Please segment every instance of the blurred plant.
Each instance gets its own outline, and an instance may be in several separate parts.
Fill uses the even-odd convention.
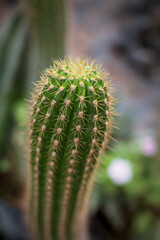
[[[9,162],[5,159],[2,159],[0,162],[0,174],[8,173],[10,170],[11,166]]]
[[[38,0],[28,0],[26,3],[27,10],[27,14],[29,18],[30,24],[30,35],[32,42],[32,51],[36,50],[38,67],[37,69],[37,73],[52,64],[52,59],[63,58],[65,54],[66,38],[66,24],[67,12],[69,4],[66,0],[42,0],[41,2]],[[36,73],[37,74],[36,79],[40,75]]]
[[[157,160],[157,141],[151,136],[146,136],[139,139],[131,140],[127,142],[122,142],[116,145],[113,152],[109,152],[103,158],[101,167],[97,175],[97,194],[95,191],[95,195],[100,194],[100,198],[99,201],[101,202],[107,224],[106,225],[107,229],[110,234],[110,239],[118,240],[125,239],[144,239],[150,240],[151,238],[155,239],[159,239],[159,234],[160,216],[160,172],[160,166]]]
[[[65,51],[65,44],[66,38],[65,23],[66,13],[65,0],[48,0],[42,1],[30,0],[21,2],[17,1],[16,6],[12,9],[7,17],[3,20],[0,35],[0,158],[8,158],[8,150],[12,151],[14,156],[15,150],[14,152],[13,136],[14,130],[17,123],[14,112],[16,102],[24,102],[24,99],[28,93],[28,89],[38,76],[40,71],[50,64],[52,63],[52,58],[64,57]]]
[[[14,123],[13,114],[13,106],[14,102],[24,97],[25,90],[27,77],[26,78],[27,58],[28,45],[27,40],[27,22],[23,12],[22,12],[20,8],[16,8],[8,18],[4,24],[1,30],[0,47],[0,154],[6,151],[9,146],[11,142],[12,131]]]

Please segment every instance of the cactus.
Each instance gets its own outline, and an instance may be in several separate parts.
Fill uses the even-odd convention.
[[[109,82],[103,80],[109,76],[98,66],[95,63],[83,58],[74,58],[68,57],[66,60],[53,62],[53,66],[45,70],[34,92],[31,107],[29,123],[29,141],[30,155],[28,163],[30,178],[28,188],[28,199],[29,203],[28,216],[28,221],[36,239],[75,240],[84,240],[85,226],[85,222],[87,210],[87,204],[92,186],[94,174],[99,162],[100,156],[105,148],[106,142],[109,136],[109,130],[112,125],[111,120],[112,111],[111,113],[112,100],[110,86]]]
[[[27,0],[26,3],[26,7],[30,16],[31,38],[34,45],[32,51],[37,50],[38,70],[42,70],[46,67],[51,63],[52,58],[56,59],[57,58],[63,58],[65,54],[66,40],[66,25],[67,13],[69,9],[68,6],[71,4],[65,0],[42,0],[41,2],[38,0]]]

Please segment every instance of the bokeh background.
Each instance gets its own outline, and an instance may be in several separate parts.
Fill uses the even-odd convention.
[[[24,99],[29,99],[33,81],[39,80],[39,72],[50,63],[52,58],[63,57],[66,53],[73,56],[82,55],[95,59],[103,64],[104,69],[108,71],[112,77],[114,86],[117,91],[113,94],[117,100],[116,111],[121,117],[115,117],[115,124],[119,129],[114,129],[113,136],[118,142],[110,141],[109,145],[112,150],[108,149],[104,155],[98,172],[90,206],[90,214],[88,226],[92,240],[160,240],[160,154],[159,150],[160,142],[160,26],[160,0],[136,0],[132,1],[122,0],[113,1],[107,0],[66,0],[66,5],[61,1],[52,0],[53,9],[49,10],[41,23],[43,6],[39,6],[36,12],[32,11],[35,1],[1,0],[0,5],[0,239],[15,240],[24,240],[28,239],[26,227],[23,223],[23,215],[26,175],[26,133],[27,103]]]

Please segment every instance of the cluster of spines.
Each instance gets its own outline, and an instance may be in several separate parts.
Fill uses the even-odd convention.
[[[106,140],[108,137],[108,129],[111,125],[111,117],[112,113],[110,104],[112,99],[109,93],[109,86],[103,82],[105,74],[93,64],[89,65],[89,62],[77,59],[73,61],[72,59],[67,59],[67,62],[55,62],[53,68],[47,69],[41,80],[33,97],[33,101],[31,113],[30,128],[31,160],[31,184],[32,188],[30,201],[31,213],[37,223],[37,230],[42,228],[41,233],[44,237],[51,238],[51,236],[66,240],[68,235],[72,240],[71,231],[75,232],[81,215],[81,208],[84,204],[88,185],[98,162],[98,158],[103,149],[106,144]],[[56,193],[62,206],[58,210],[53,207],[56,198]],[[74,211],[69,212],[72,207],[70,202],[74,198]],[[57,222],[53,230],[51,225],[56,218]],[[59,215],[54,218],[55,209]],[[75,191],[75,185],[79,189]],[[56,189],[60,192],[58,196]],[[60,164],[63,160],[63,166]],[[87,149],[85,145],[88,144]],[[74,191],[77,192],[75,196]],[[79,182],[74,184],[75,181]]]

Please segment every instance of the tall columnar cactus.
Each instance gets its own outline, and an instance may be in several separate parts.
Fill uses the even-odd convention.
[[[65,54],[66,42],[66,35],[67,17],[70,5],[70,1],[62,0],[27,0],[26,3],[27,12],[30,16],[31,39],[34,43],[34,47],[37,51],[38,65],[39,70],[42,70],[50,64],[52,58],[56,59],[57,58],[63,58]]]
[[[95,170],[99,162],[99,158],[106,144],[109,129],[111,125],[111,112],[112,98],[109,92],[110,88],[109,83],[104,79],[108,76],[105,72],[101,71],[100,67],[83,58],[79,59],[66,58],[66,61],[55,61],[52,68],[46,69],[39,82],[33,95],[29,125],[29,138],[30,148],[29,171],[30,175],[29,194],[29,223],[37,239],[72,240],[84,240],[85,225],[87,202],[89,195]]]

